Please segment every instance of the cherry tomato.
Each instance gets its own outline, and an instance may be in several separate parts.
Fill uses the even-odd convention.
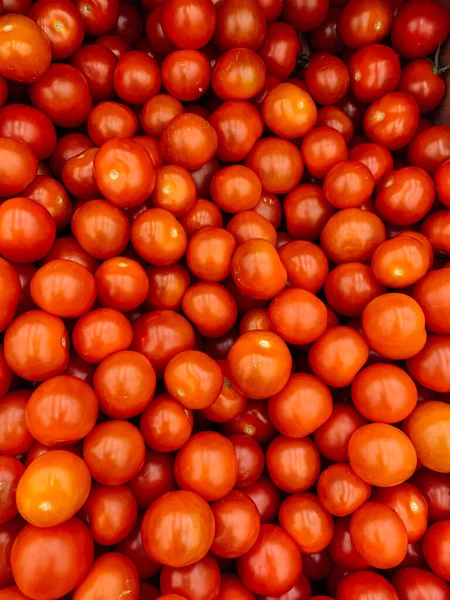
[[[428,128],[418,133],[413,139],[408,148],[408,161],[411,165],[419,167],[433,175],[438,169],[450,156],[450,127],[443,125]]]
[[[345,463],[337,463],[330,466],[323,471],[318,479],[317,488],[318,497],[322,504],[332,515],[341,517],[352,513],[363,504],[367,501],[371,494],[371,486],[357,476],[349,465]]]
[[[236,213],[254,208],[260,199],[262,188],[261,182],[257,175],[254,171],[245,166],[239,165],[232,165],[218,171],[213,177],[211,183],[210,191],[212,199],[219,208],[225,212]]]
[[[403,568],[395,573],[392,579],[392,584],[395,588],[400,600],[415,596],[419,594],[434,596],[438,599],[444,600],[449,596],[450,592],[448,585],[433,573],[420,568]]]
[[[16,492],[19,481],[22,477],[25,470],[22,464],[14,457],[5,455],[0,457],[1,473],[0,478],[3,492],[0,504],[0,523],[2,524],[7,522],[18,514],[18,510],[16,498]],[[0,573],[0,583],[6,578],[3,572],[3,560],[1,560],[2,566]],[[3,535],[0,535],[0,542],[3,547]],[[7,535],[6,530],[2,529],[1,533]]]
[[[354,95],[357,100],[365,103],[371,103],[378,99],[384,95],[397,89],[401,76],[401,68],[400,61],[397,54],[390,47],[380,44],[371,44],[361,48],[351,56],[348,66],[351,88]],[[408,89],[402,89],[403,92],[408,92]]]
[[[295,145],[287,140],[278,138],[268,137],[256,142],[245,161],[246,166],[253,170],[259,178],[262,184],[263,189],[270,193],[279,194],[289,193],[299,182],[304,172],[304,166],[302,156],[300,152]]]
[[[295,439],[279,435],[270,444],[266,454],[267,467],[271,478],[275,485],[284,491],[291,493],[302,492],[308,489],[314,484],[318,477],[320,469],[320,461],[319,454],[316,447],[309,438],[303,438]]]
[[[450,521],[441,521],[430,526],[427,531],[423,540],[422,544],[424,555],[429,566],[438,576],[447,581],[450,581],[450,566],[448,556],[445,551],[447,547],[450,534]]]
[[[283,138],[290,139],[294,139],[303,136],[313,128],[317,119],[317,109],[310,95],[296,86],[290,83],[282,83],[269,91],[264,100],[262,106],[262,113],[265,124],[277,135]]]
[[[266,73],[266,68],[262,58],[251,49],[241,48],[232,48],[223,53],[216,62],[212,72],[211,85],[214,92],[221,100],[247,100],[259,94],[264,88]]]
[[[135,104],[139,105],[143,104],[150,98],[159,92],[161,85],[161,75],[156,61],[150,56],[143,52],[132,50],[120,57],[114,70],[114,74],[113,78],[115,90],[120,99],[129,104]]]
[[[413,97],[408,94],[401,92],[392,92],[383,96],[371,104],[367,110],[364,117],[364,131],[370,141],[384,145],[389,151],[397,150],[407,145],[413,138],[417,129],[419,121],[419,109]]]
[[[330,127],[316,127],[305,136],[301,145],[301,152],[307,168],[310,174],[317,179],[323,179],[331,168],[342,161],[347,160],[348,156],[348,150],[343,136],[337,130]]]
[[[114,596],[118,594],[127,597],[127,600],[138,600],[139,596],[139,579],[135,564],[127,557],[117,552],[101,555],[94,563],[87,576],[74,593],[73,600],[88,600],[94,593],[98,593],[106,600],[113,600]]]
[[[355,573],[346,574],[338,585],[336,595],[337,600],[369,600],[370,596],[374,596],[381,600],[397,600],[398,597],[394,588],[386,579],[377,573],[362,570]]]

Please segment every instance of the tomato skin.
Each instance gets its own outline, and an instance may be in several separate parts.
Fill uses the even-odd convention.
[[[237,563],[238,574],[243,584],[253,592],[257,594],[279,596],[289,591],[293,586],[300,575],[302,566],[302,561],[300,552],[292,537],[281,528],[275,525],[262,525],[258,539],[250,551],[243,556],[238,558]],[[276,570],[271,558],[277,556]]]
[[[150,507],[145,514],[142,526],[142,541],[149,556],[154,560],[174,568],[186,567],[195,563],[206,555],[213,542],[215,526],[213,514],[208,504],[194,492],[180,490],[160,496]],[[176,554],[172,551],[176,549]]]
[[[416,100],[421,114],[429,112],[438,106],[444,97],[445,91],[445,84],[439,73],[436,73],[434,67],[428,59],[420,59],[407,64],[403,69],[399,89],[400,91],[408,93]]]
[[[359,49],[350,59],[348,67],[350,78],[351,89],[356,99],[365,103],[371,103],[378,99],[384,95],[397,89],[401,76],[401,68],[400,61],[397,54],[390,47],[380,44],[372,44]],[[404,92],[408,92],[408,89],[400,89]]]
[[[346,574],[337,587],[336,600],[369,600],[375,596],[378,600],[400,600],[393,586],[383,577],[377,573],[369,571],[357,571],[359,572]]]
[[[225,573],[222,575],[221,588],[217,600],[255,600],[255,596],[246,588],[241,583],[238,577],[232,574]]]
[[[185,294],[182,300],[182,309],[185,314],[196,326],[199,332],[204,336],[208,338],[218,338],[228,333],[236,322],[238,309],[235,298],[224,286],[218,283],[200,282],[190,287]]]
[[[325,331],[327,324],[326,308],[323,302],[306,290],[302,290],[294,288],[282,290],[271,303],[268,310],[272,331],[278,334],[285,342],[295,344],[307,344],[313,342]]]
[[[379,42],[385,38],[391,27],[393,20],[393,10],[389,0],[378,0],[374,3],[369,0],[351,0],[344,8],[340,18],[338,31],[341,38],[345,45],[352,48],[356,48]]]
[[[358,160],[368,167],[372,174],[376,185],[381,181],[383,177],[393,170],[393,159],[391,153],[383,146],[379,144],[367,143],[363,143],[351,149],[349,156],[350,160]]]
[[[143,104],[151,97],[159,92],[161,85],[161,76],[159,68],[155,60],[150,56],[143,52],[132,50],[120,57],[114,70],[113,80],[115,90],[120,99],[128,104],[137,105]]]
[[[22,464],[16,459],[11,456],[5,455],[0,457],[0,468],[1,466],[0,477],[3,492],[0,504],[0,524],[8,522],[18,514],[16,498],[16,492],[18,483],[22,476],[25,470]],[[2,583],[4,578],[3,567],[4,560],[1,560],[0,583]],[[2,536],[0,532],[0,545],[3,545],[1,540]]]
[[[305,77],[305,81],[308,91],[317,103],[323,105],[329,105],[336,104],[345,96],[350,84],[349,74],[346,66],[341,59],[331,54],[325,53],[311,54],[309,65],[306,70]]]
[[[450,523],[448,520],[435,523],[429,527],[423,541],[423,551],[427,562],[430,567],[438,576],[447,581],[450,581],[450,564],[445,550],[448,546],[450,533]]]
[[[160,578],[160,584],[161,590],[165,595],[161,597],[176,600],[182,597],[171,593],[176,592],[182,592],[184,597],[188,600],[212,600],[217,597],[220,588],[221,576],[219,568],[216,560],[212,555],[208,554],[197,562],[191,565],[176,568],[167,566],[163,567]]]
[[[408,148],[407,158],[410,165],[420,167],[432,175],[437,171],[441,164],[445,162],[450,156],[450,127],[443,125],[430,127],[416,134]]]
[[[417,457],[415,449],[409,438],[400,430],[390,425],[379,423],[372,423],[361,427],[351,436],[348,451],[350,465],[359,477],[368,483],[381,487],[388,487],[402,483],[412,475],[417,465]]]
[[[338,163],[348,158],[348,150],[343,136],[336,130],[330,127],[316,127],[305,136],[301,145],[301,153],[306,166],[311,176],[317,179],[324,179],[329,170]]]
[[[325,469],[320,476],[317,485],[317,491],[319,499],[324,506],[332,515],[341,517],[349,515],[362,505],[370,496],[372,490],[371,486],[356,475],[348,464],[344,463],[336,463]]]
[[[168,123],[161,136],[161,151],[166,162],[180,166],[190,170],[194,170],[200,167],[213,158],[218,147],[217,135],[213,127],[204,118],[192,113],[185,113],[177,116]]]
[[[19,483],[17,490],[17,506],[20,513],[29,523],[38,527],[51,527],[64,523],[74,516],[83,505],[88,497],[91,485],[91,479],[89,471],[84,461],[73,453],[62,450],[56,450],[44,454],[34,460],[27,468]]]
[[[325,177],[323,190],[326,198],[330,204],[338,208],[348,208],[360,206],[369,200],[374,190],[374,180],[369,168],[357,161],[344,161],[332,167]]]
[[[257,141],[248,155],[245,161],[246,166],[252,169],[258,176],[261,181],[263,189],[271,193],[278,194],[289,193],[300,181],[304,171],[304,165],[301,153],[294,144],[287,140],[280,138],[269,137]]]
[[[430,1],[425,12],[420,0],[413,0],[399,8],[391,32],[391,39],[394,49],[406,58],[415,59],[432,53],[437,49],[438,45],[444,42],[450,30],[450,19],[447,8],[434,0]]]
[[[3,331],[13,319],[17,309],[21,294],[21,286],[19,278],[13,266],[8,262],[2,258],[0,258],[0,289],[2,300],[0,315],[0,330]]]
[[[409,598],[417,598],[425,595],[436,600],[447,600],[450,596],[450,589],[447,583],[442,580],[433,573],[420,568],[404,568],[397,571],[392,578],[392,584],[395,588],[400,600],[406,600]]]
[[[113,600],[119,593],[119,597],[125,595],[128,600],[138,600],[139,596],[139,579],[136,567],[132,561],[124,555],[115,552],[102,555],[95,561],[87,576],[75,591],[73,596],[73,600],[90,600],[94,594],[98,594],[106,600]]]
[[[70,592],[84,580],[93,562],[94,551],[92,538],[86,525],[75,517],[64,523],[51,527],[39,528],[29,524],[24,527],[17,537],[12,550],[11,557],[12,571],[17,585],[24,595],[40,600],[54,600]],[[27,565],[39,563],[41,568],[30,570]]]
[[[301,48],[301,44],[294,28],[287,23],[278,22],[274,23],[271,22],[268,26],[265,38],[259,52],[265,64],[268,75],[284,79],[288,78],[295,69],[296,57]]]
[[[369,567],[367,560],[362,557],[356,550],[352,541],[350,534],[350,516],[339,518],[334,519],[335,524],[333,537],[328,547],[328,551],[332,559],[337,566],[346,571],[358,571]]]
[[[313,443],[309,438],[303,438],[295,439],[279,435],[270,444],[266,454],[267,467],[272,480],[278,488],[289,493],[303,492],[311,487],[317,479],[320,471],[320,458],[317,449]]]
[[[285,21],[290,23],[297,32],[302,32],[317,28],[322,23],[326,16],[328,10],[329,4],[328,0],[289,0],[284,4],[283,11],[283,17]]]
[[[0,73],[15,81],[31,83],[40,78],[49,68],[52,56],[50,43],[41,28],[29,18],[19,14],[8,15],[0,16],[0,27],[2,34],[0,41],[1,56],[0,63]]]
[[[99,44],[97,39],[97,43],[90,45],[82,45],[72,57],[70,61],[71,65],[78,69],[86,79],[92,98],[95,103],[108,100],[112,98],[114,91],[113,78],[114,70],[117,64],[117,59],[112,50]]]
[[[371,104],[368,109],[364,117],[364,131],[368,138],[373,142],[382,144],[391,151],[396,150],[405,146],[413,139],[419,123],[419,109],[413,97],[402,92],[392,92],[385,95]]]
[[[283,138],[290,139],[294,139],[302,136],[312,129],[317,119],[317,109],[310,95],[293,84],[287,83],[282,83],[269,91],[264,100],[262,106],[262,112],[265,124],[277,135]],[[296,112],[295,106],[303,106],[302,113]]]

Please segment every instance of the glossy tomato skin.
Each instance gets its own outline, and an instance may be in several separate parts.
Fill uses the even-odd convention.
[[[40,27],[28,17],[21,14],[6,14],[0,18],[0,26],[2,33],[0,44],[2,57],[0,61],[0,73],[13,80],[26,83],[36,82],[48,69],[51,61],[51,47],[49,41]],[[17,12],[13,8],[12,12]]]
[[[443,125],[437,125],[424,130],[418,133],[413,139],[408,148],[408,161],[411,165],[419,167],[423,169],[432,175],[437,171],[441,164],[450,158],[450,127]]]
[[[427,562],[436,575],[447,581],[450,581],[450,566],[448,556],[445,552],[445,548],[447,547],[450,533],[450,521],[442,521],[438,523],[435,523],[429,527],[423,541],[423,551]]]
[[[292,537],[281,528],[275,525],[262,525],[258,539],[250,551],[242,557],[238,557],[237,564],[238,572],[241,580],[249,589],[255,593],[263,595],[282,595],[292,588],[301,572],[302,564],[300,552]],[[276,570],[272,570],[269,556],[277,556],[279,560]]]
[[[350,82],[349,74],[346,66],[342,60],[336,56],[326,53],[311,54],[309,65],[306,70],[305,78],[305,82],[310,94],[318,104],[325,105],[330,105],[338,103],[345,95],[348,89]]]
[[[417,568],[412,567],[401,569],[395,573],[391,582],[395,588],[400,600],[416,597],[420,595],[429,595],[437,600],[446,600],[450,595],[450,589],[447,583],[431,572]]]
[[[399,57],[392,49],[387,46],[379,44],[373,44],[359,49],[351,58],[348,66],[350,78],[351,88],[356,99],[365,103],[369,103],[373,102],[385,94],[394,91],[399,84],[401,75],[401,69]],[[409,90],[401,90],[406,92]]]
[[[93,593],[98,593],[108,600],[112,600],[115,594],[124,595],[131,600],[138,600],[139,596],[139,579],[137,570],[133,562],[128,557],[116,552],[101,555],[94,563],[89,573],[86,578],[76,590],[73,595],[74,600],[87,600],[91,597]]]
[[[7,327],[14,317],[21,295],[21,287],[20,280],[13,266],[7,261],[2,258],[0,261],[0,286],[2,297],[2,308],[0,312],[0,329],[3,330]]]
[[[54,599],[70,592],[83,581],[92,565],[94,553],[92,538],[86,525],[75,517],[64,523],[49,528],[39,528],[29,524],[24,527],[17,537],[11,555],[12,570],[16,583],[21,591],[27,596],[38,598],[49,598]],[[35,564],[39,560],[42,568],[30,570],[26,566],[30,564]]]
[[[429,3],[425,12],[419,0],[414,0],[399,8],[392,28],[391,37],[393,46],[403,57],[411,59],[422,57],[435,51],[439,44],[443,42],[447,36],[450,29],[450,18],[448,14],[448,10],[438,2],[434,0]]]
[[[393,586],[383,577],[377,573],[362,570],[355,573],[349,573],[342,579],[337,588],[336,596],[337,600],[369,600],[372,596],[380,600],[398,600],[398,596]]]
[[[308,31],[319,26],[325,18],[329,4],[327,0],[315,0],[311,1],[299,0],[290,0],[284,5],[283,12],[283,16],[286,21],[292,24],[296,31],[299,32]]]
[[[53,124],[49,118],[42,112],[37,109],[21,104],[10,104],[0,110],[0,134],[5,137],[10,137],[21,140],[31,148],[39,161],[43,160],[49,157],[55,148],[57,142],[55,129]]]
[[[0,451],[4,454],[13,456],[26,453],[30,448],[33,442],[32,437],[25,425],[25,415],[26,403],[30,395],[30,390],[16,390],[4,396],[0,405],[0,412],[2,416],[2,427],[0,430]]]
[[[98,43],[90,45],[84,45],[79,48],[76,53],[72,55],[70,63],[82,73],[86,79],[94,102],[99,102],[108,100],[112,98],[114,92],[113,79],[114,70],[117,64],[117,60],[112,50]]]
[[[2,488],[4,491],[0,506],[0,523],[2,524],[7,522],[18,514],[18,510],[16,500],[16,492],[18,483],[25,470],[22,464],[16,459],[11,456],[4,455],[0,459]],[[4,577],[4,561],[2,560],[2,567],[0,571],[0,583]]]
[[[0,143],[1,171],[2,180],[0,186],[0,193],[4,196],[10,197],[20,194],[31,182],[37,174],[38,166],[36,155],[32,149],[24,142],[19,139],[11,137],[0,137]]]
[[[371,104],[364,117],[364,130],[369,139],[373,142],[382,144],[390,150],[397,150],[405,146],[411,141],[415,134],[419,120],[419,109],[416,102],[413,97],[402,92],[392,92],[385,95]]]

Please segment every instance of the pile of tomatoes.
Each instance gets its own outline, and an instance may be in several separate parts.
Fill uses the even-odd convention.
[[[438,55],[450,31],[449,8],[433,0],[0,0],[0,600],[450,600],[450,125],[433,125],[431,111],[445,109],[445,69]]]

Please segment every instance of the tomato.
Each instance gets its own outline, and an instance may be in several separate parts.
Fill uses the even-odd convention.
[[[112,545],[124,539],[131,531],[137,519],[137,503],[131,491],[125,486],[94,486],[82,510],[88,521],[94,541],[102,545]]]
[[[422,543],[424,555],[429,566],[438,576],[447,581],[450,581],[450,566],[446,549],[448,547],[450,532],[450,521],[442,521],[429,526]]]
[[[308,361],[315,375],[328,385],[336,387],[345,387],[352,382],[356,374],[364,365],[368,359],[369,349],[366,341],[362,335],[349,327],[337,326],[328,328],[315,342],[308,353]]]
[[[129,104],[135,104],[139,105],[143,104],[151,97],[159,92],[161,85],[161,75],[156,61],[150,56],[145,53],[134,50],[126,53],[120,57],[114,70],[114,74],[113,78],[115,90],[120,99]]]
[[[165,266],[170,265],[176,262],[182,257],[185,252],[187,244],[186,234],[183,228],[173,215],[169,211],[159,208],[154,208],[145,211],[138,216],[133,222],[131,228],[131,243],[140,256],[152,264],[159,266]]]
[[[119,138],[132,138],[138,129],[138,120],[134,112],[129,107],[116,102],[108,101],[99,103],[91,110],[88,120],[88,130],[89,136],[95,145],[100,146],[104,143],[112,139]]]
[[[336,596],[337,600],[368,600],[372,597],[376,597],[379,600],[399,600],[394,588],[385,578],[378,574],[370,571],[357,571],[359,572],[346,574],[338,585]]]
[[[3,588],[14,583],[11,566],[11,552],[14,541],[20,531],[24,527],[25,523],[20,516],[10,518],[7,522],[0,524],[0,584]],[[3,600],[10,600],[10,598],[6,596],[6,592],[0,591],[0,597]],[[6,482],[6,473],[2,479]],[[17,511],[14,501],[14,509]],[[6,597],[2,598],[2,592]],[[7,488],[7,494],[9,491]]]
[[[155,599],[159,597],[159,592],[151,585],[142,583],[142,579],[148,579],[159,573],[161,566],[150,559],[143,545],[141,533],[142,518],[138,517],[135,525],[129,534],[114,547],[117,551],[131,559],[137,569],[140,580],[140,594],[147,600]],[[116,488],[107,488],[111,491]],[[153,597],[151,594],[152,590],[154,593]],[[122,507],[126,510],[126,506]]]
[[[263,217],[271,223],[276,230],[279,227],[282,219],[282,211],[280,202],[275,194],[263,191],[260,198],[258,204],[254,207],[253,211],[259,215]]]
[[[327,105],[335,104],[341,100],[345,95],[348,89],[350,82],[348,70],[344,62],[339,58],[333,55],[325,53],[311,55],[309,64],[306,70],[305,79],[306,86],[312,97],[318,104]]]
[[[2,258],[0,260],[0,285],[2,301],[0,315],[0,330],[4,330],[13,319],[17,309],[21,294],[21,286],[19,278],[13,266],[8,262]]]
[[[297,32],[302,32],[317,28],[323,21],[327,13],[329,4],[327,0],[289,0],[283,7],[283,19],[290,22]]]
[[[417,129],[419,120],[419,110],[416,102],[410,95],[400,92],[392,92],[383,96],[371,104],[364,117],[364,131],[368,138],[373,142],[381,144],[385,146],[390,150],[397,150],[408,144],[413,138]]]
[[[449,350],[448,339],[446,336],[433,335],[429,334],[422,350],[415,356],[409,359],[407,363],[407,368],[409,372],[421,385],[425,385],[429,389],[445,393],[450,390],[450,382],[448,377],[447,364],[449,359],[448,354]]]
[[[394,365],[388,364],[374,364],[366,367],[357,374],[352,384],[351,392],[353,404],[363,416],[371,421],[387,423],[394,423],[405,419],[415,408],[418,396],[417,389],[413,381],[405,371]]]
[[[227,230],[231,233],[238,244],[240,244],[250,239],[264,239],[275,245],[277,238],[277,232],[271,223],[265,217],[260,215],[254,211],[243,211],[234,216],[227,225]]]
[[[290,192],[285,198],[284,203],[284,210],[288,232],[296,239],[307,240],[311,241],[317,239],[326,223],[334,212],[334,209],[326,200],[322,190],[319,186],[311,184],[301,184]]]
[[[442,210],[431,214],[423,221],[421,228],[422,233],[428,238],[432,245],[434,252],[437,254],[441,253],[446,254],[450,252],[450,231],[448,218],[450,211]]]
[[[418,58],[433,53],[446,38],[450,30],[450,19],[447,8],[434,0],[430,0],[425,12],[420,0],[413,0],[399,8],[392,27],[391,38],[393,48],[404,57],[411,59]]]
[[[13,372],[25,379],[32,381],[43,381],[62,372],[67,367],[69,347],[69,338],[63,321],[59,318],[42,311],[34,310],[22,314],[12,322],[5,333],[4,342],[4,349],[6,361]]]
[[[211,506],[215,521],[215,537],[211,548],[211,552],[220,557],[229,558],[235,558],[244,554],[251,549],[259,536],[260,528],[260,517],[256,505],[245,493],[238,491],[233,491],[221,499],[213,503]]]
[[[61,524],[75,515],[87,499],[90,490],[91,482],[89,470],[83,460],[74,454],[63,450],[57,450],[47,453],[37,458],[28,466],[17,487],[17,506],[20,513],[29,523],[38,527],[50,527]]]
[[[318,110],[317,117],[317,127],[329,127],[338,131],[343,136],[345,141],[347,144],[352,140],[354,133],[354,125],[347,115],[339,108],[335,106],[324,106]]]
[[[217,158],[227,161],[237,161],[242,160],[246,156],[262,133],[263,129],[263,120],[258,110],[251,104],[240,100],[223,102],[211,115],[209,119],[210,124],[214,127],[218,138],[218,146],[216,154]]]
[[[192,432],[193,422],[192,412],[183,407],[180,403],[167,394],[162,394],[155,397],[151,403],[142,414],[140,422],[140,430],[147,445],[153,449],[163,452],[170,452],[179,449],[189,438]]]
[[[267,28],[265,16],[263,10],[260,5],[256,0],[247,0],[243,3],[235,0],[226,0],[225,2],[218,5],[216,14],[217,20],[214,41],[220,51],[224,51],[235,47],[246,48],[250,48],[256,50],[260,47],[265,37]]]
[[[0,479],[3,492],[0,504],[0,524],[5,523],[14,517],[18,514],[18,509],[16,501],[16,492],[18,484],[25,470],[22,464],[16,459],[11,456],[4,455],[0,457],[1,474]],[[3,567],[3,559],[2,561],[2,568],[0,571],[0,582],[4,579]],[[0,533],[0,543],[3,547],[2,535]],[[5,531],[0,529],[1,533],[5,533]]]
[[[275,485],[284,491],[291,493],[302,492],[308,489],[314,484],[318,477],[320,468],[320,461],[319,454],[316,447],[309,438],[303,438],[295,439],[279,435],[270,444],[266,454],[267,467],[271,478]]]
[[[161,136],[161,149],[164,159],[169,163],[181,166],[189,170],[193,170],[198,168],[210,160],[214,155],[217,149],[217,135],[213,127],[201,117],[192,113],[185,113],[177,116],[170,121],[164,130]]]
[[[96,271],[95,278],[97,289],[97,297],[99,302],[104,306],[122,311],[129,311],[138,307],[147,297],[149,286],[148,280],[144,268],[137,262],[131,259],[120,256],[105,260]]]
[[[324,20],[323,20],[321,24],[310,32],[310,41],[315,51],[326,52],[333,54],[339,54],[344,48],[344,43],[342,42],[338,33],[338,25],[342,11],[342,8],[337,6],[330,6]]]
[[[70,261],[77,263],[86,268],[89,272],[94,273],[98,265],[98,261],[86,252],[74,238],[68,237],[62,237],[55,240],[50,250],[41,261],[41,264],[46,264],[49,262],[57,260]],[[30,282],[36,271],[34,269],[33,274],[30,278]],[[21,265],[22,268],[25,265]]]
[[[350,151],[349,157],[352,161],[356,160],[363,163],[368,167],[372,174],[376,185],[380,182],[385,175],[392,171],[393,167],[393,159],[391,154],[383,145],[370,143],[364,143],[353,147]]]
[[[371,103],[380,98],[384,95],[397,89],[401,76],[401,68],[400,61],[397,54],[389,47],[381,44],[371,44],[360,49],[351,56],[348,66],[351,88],[356,99],[365,103]],[[400,91],[407,92],[410,90],[404,89]]]
[[[331,308],[338,313],[348,317],[359,317],[369,302],[383,293],[385,289],[374,277],[371,269],[366,265],[356,262],[351,262],[336,266],[329,274],[325,282],[324,290],[326,299]]]
[[[96,363],[101,361],[111,354],[121,350],[125,350],[130,346],[132,339],[132,329],[131,325],[124,315],[113,309],[105,308],[100,308],[85,314],[77,321],[72,334],[72,339],[74,347],[79,356],[88,362]]]
[[[233,446],[225,437],[218,433],[205,431],[192,436],[178,452],[175,461],[175,476],[177,483],[182,489],[186,489],[196,493],[207,501],[219,500],[229,493],[235,484],[237,476],[236,458]],[[199,471],[194,467],[200,466]]]
[[[111,99],[114,92],[113,77],[115,68],[117,64],[117,59],[112,50],[99,44],[98,39],[96,44],[82,46],[71,56],[70,64],[80,71],[87,81],[92,98],[95,103]]]
[[[372,271],[378,281],[385,286],[392,288],[403,288],[418,282],[426,273],[430,266],[430,259],[427,247],[418,240],[412,237],[400,236],[386,241],[377,248],[372,257],[371,266]]]
[[[253,170],[245,166],[239,165],[234,165],[223,168],[213,176],[210,189],[211,197],[215,203],[221,210],[232,213],[236,213],[254,208],[260,199],[262,188],[260,180]]]
[[[216,15],[213,4],[210,0],[169,0],[169,3],[164,5],[164,9],[162,15],[162,25],[164,33],[175,46],[186,49],[197,49],[203,47],[211,38],[214,32],[216,24]]]
[[[317,487],[317,492],[319,499],[324,507],[334,516],[345,516],[350,514],[370,498],[371,491],[371,486],[357,476],[348,464],[342,463],[337,463],[332,465],[323,471],[318,480]]]
[[[92,200],[81,205],[74,213],[71,223],[72,231],[75,237],[82,247],[93,257],[104,260],[116,256],[122,252],[128,243],[130,226],[128,220],[122,210],[103,200]]]
[[[221,577],[217,561],[209,554],[204,557],[194,564],[183,567],[174,567],[164,566],[161,573],[160,580],[161,592],[169,594],[161,597],[175,600],[182,597],[175,594],[172,597],[172,592],[183,592],[183,597],[189,600],[211,600],[217,597],[220,587]]]
[[[220,592],[216,600],[254,600],[255,596],[244,586],[241,583],[238,577],[232,574],[224,573],[222,576]]]
[[[405,600],[408,598],[416,597],[420,594],[436,598],[436,600],[446,600],[450,595],[450,590],[447,584],[433,573],[419,568],[405,568],[396,572],[392,579],[392,583],[395,588],[400,600]]]
[[[311,176],[317,179],[323,179],[331,168],[342,161],[347,160],[348,156],[348,150],[343,136],[336,130],[330,127],[316,127],[305,136],[301,145],[301,153],[306,166]]]
[[[145,454],[145,446],[144,441],[138,429],[127,421],[115,420],[102,423],[93,428],[84,441],[83,448],[83,457],[94,479],[100,483],[107,485],[121,485],[132,479],[139,471],[144,464]]]
[[[343,462],[348,460],[348,446],[353,433],[368,422],[350,405],[338,404],[334,404],[330,417],[314,433],[314,442],[322,454],[326,457],[336,462]]]
[[[433,175],[438,169],[450,156],[450,127],[443,125],[431,127],[417,134],[412,141],[408,148],[408,162],[412,165],[419,167]]]
[[[147,297],[144,302],[145,306],[152,310],[165,309],[179,311],[181,306],[181,302],[184,295],[190,285],[190,274],[180,263],[165,267],[148,267],[147,272],[149,291]]]
[[[215,529],[214,516],[208,504],[194,492],[180,490],[163,495],[156,500],[146,512],[142,525],[142,541],[147,552],[152,559],[175,568],[185,567],[195,563],[206,555],[213,542]]]
[[[241,48],[233,48],[223,53],[218,59],[215,64],[212,72],[211,85],[213,90],[216,95],[223,100],[246,100],[255,96],[261,92],[264,86],[266,73],[266,68],[262,58],[251,49]]]
[[[266,36],[260,49],[259,53],[263,60],[267,70],[267,75],[278,77],[281,79],[287,79],[295,69],[297,55],[301,48],[301,44],[294,28],[287,23],[278,22],[274,23],[271,22],[268,27]],[[264,9],[263,2],[260,6]]]
[[[216,283],[201,282],[191,286],[182,299],[182,307],[183,311],[188,318],[193,321],[200,333],[205,336],[215,338],[223,335],[230,331],[236,320],[237,316],[237,307],[235,299],[231,294],[223,285]]]
[[[20,590],[24,595],[36,598],[47,598],[51,600],[58,598],[71,591],[83,581],[92,565],[94,552],[92,538],[86,525],[76,518],[72,518],[64,523],[51,527],[36,527],[30,524],[26,525],[18,535],[14,544],[11,555],[12,572],[17,585]],[[28,569],[29,564],[39,565],[39,569]]]
[[[389,0],[377,0],[374,3],[369,0],[351,0],[344,8],[339,21],[339,35],[345,45],[354,48],[376,43],[384,39],[390,30],[393,20],[393,10]]]
[[[417,457],[415,449],[409,438],[401,431],[393,426],[381,423],[372,423],[361,427],[352,435],[349,443],[348,452],[350,465],[358,476],[368,483],[382,487],[388,487],[402,483],[410,477],[415,470],[417,463]]]
[[[325,177],[323,188],[325,197],[330,204],[338,208],[349,208],[361,206],[370,198],[374,189],[374,179],[369,169],[363,163],[356,161],[343,161],[332,167]]]
[[[155,185],[156,177],[151,159],[148,153],[142,145],[132,140],[117,139],[106,141],[94,156],[94,169],[95,179],[100,191],[105,198],[117,206],[126,207],[141,205],[151,194]]]
[[[146,454],[142,468],[138,472],[127,484],[132,491],[138,503],[139,509],[145,511],[150,505],[155,500],[160,496],[176,488],[173,472],[173,458],[168,454],[163,454],[147,449]]]
[[[0,41],[0,73],[15,81],[30,83],[34,82],[38,79],[48,70],[52,57],[50,44],[42,29],[31,19],[21,14],[8,14],[0,17],[0,28],[1,32]],[[16,12],[13,7],[12,12]]]
[[[127,557],[118,553],[109,553],[101,556],[95,561],[87,576],[81,584],[75,591],[73,596],[73,600],[87,600],[95,594],[99,594],[106,600],[112,600],[117,594],[126,596],[128,600],[138,600],[139,596],[139,580],[136,568],[131,560]]]
[[[249,552],[237,560],[238,573],[243,584],[253,592],[262,595],[273,595],[278,596],[287,592],[291,589],[300,575],[302,566],[302,561],[300,552],[292,537],[281,528],[275,525],[269,525],[263,524],[261,528],[259,537]]]
[[[299,151],[295,145],[288,141],[283,139],[270,137],[262,139],[255,144],[246,159],[245,164],[256,173],[261,181],[263,189],[274,194],[286,193],[293,189],[299,182],[303,174],[304,168],[303,160]]]
[[[98,404],[97,399],[92,389],[89,385],[78,378],[67,375],[61,375],[47,380],[34,391],[27,404],[25,416],[27,428],[36,440],[43,444],[50,446],[59,446],[69,444],[82,439],[92,430],[96,422],[98,413]]]
[[[346,572],[356,570],[358,571],[369,567],[368,563],[355,549],[350,534],[350,516],[336,519],[333,523],[335,524],[333,537],[328,547],[329,554],[338,567],[345,570]]]
[[[424,498],[417,488],[408,483],[403,483],[397,486],[386,488],[381,488],[376,490],[372,498],[373,500],[387,505],[394,509],[400,517],[404,524],[408,535],[408,542],[413,542],[418,540],[423,537],[427,529],[428,519],[428,506]]]
[[[445,93],[445,84],[438,71],[427,58],[409,62],[403,69],[399,89],[403,92],[409,93],[416,101],[419,107],[420,113],[428,113],[439,105],[443,98]]]
[[[262,106],[262,113],[265,124],[277,135],[283,138],[290,139],[294,139],[303,136],[312,129],[317,119],[317,110],[313,100],[309,94],[291,83],[282,83],[269,91],[264,100]],[[301,111],[296,109],[301,108]]]

